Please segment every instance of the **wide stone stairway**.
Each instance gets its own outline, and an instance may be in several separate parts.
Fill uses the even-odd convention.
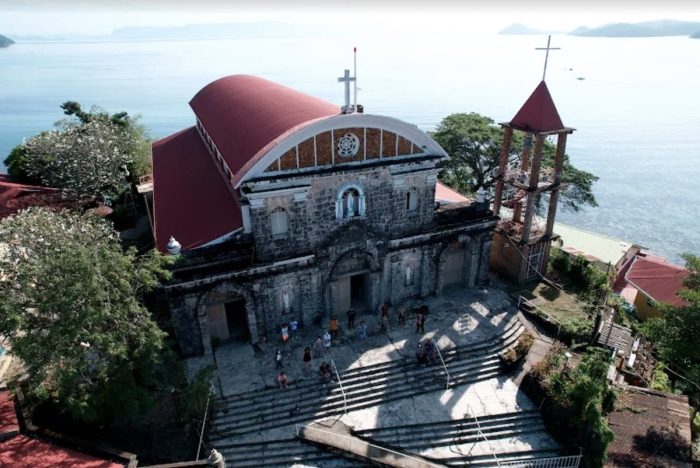
[[[414,357],[399,360],[362,367],[345,371],[341,376],[342,387],[336,382],[323,385],[316,381],[300,381],[290,384],[286,391],[270,388],[230,396],[214,401],[217,411],[209,437],[211,444],[223,451],[227,440],[234,436],[281,426],[324,418],[344,413],[347,405],[347,412],[445,388],[447,380],[442,363],[438,361],[428,366],[420,366]],[[465,345],[441,352],[450,377],[448,386],[453,387],[491,378],[501,374],[498,354],[516,343],[524,328],[517,317],[513,317],[500,336],[495,336],[476,345]]]

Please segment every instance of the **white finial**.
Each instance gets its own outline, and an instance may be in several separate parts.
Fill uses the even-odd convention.
[[[344,113],[349,113],[351,109],[350,102],[350,83],[356,80],[355,78],[350,76],[350,72],[349,69],[344,69],[344,76],[338,78],[338,82],[344,82],[345,86],[345,104],[342,109]]]
[[[486,191],[482,188],[484,187],[479,187],[479,188],[476,192],[476,199],[477,203],[482,203],[485,201],[485,197]]]
[[[167,251],[172,255],[177,255],[180,253],[181,249],[181,244],[172,236],[171,235],[169,241],[166,247]]]
[[[353,108],[356,113],[357,109],[357,93],[358,89],[357,84],[357,49],[355,46],[353,50],[354,56],[354,76],[355,82],[354,87],[354,91]]]

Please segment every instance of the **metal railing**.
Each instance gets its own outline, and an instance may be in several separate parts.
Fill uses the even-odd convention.
[[[205,428],[207,420],[208,409],[211,397],[211,396],[214,391],[213,387],[210,387],[205,407],[204,415],[201,428],[200,435],[197,452],[195,460],[199,460],[199,457],[201,450]]]
[[[478,418],[469,405],[467,405],[468,414],[472,414],[472,416],[477,426],[477,430],[479,435],[486,441],[489,449],[496,463],[496,466],[501,466],[500,460],[498,458],[495,451],[492,446],[490,441],[483,432],[480,425]]]
[[[341,438],[349,441],[349,445],[346,447],[341,447],[338,445],[328,444],[343,450],[346,450],[353,453],[357,453],[352,449],[363,447],[371,447],[379,451],[388,453],[419,462],[424,466],[437,468],[442,466],[414,456],[377,445],[367,441],[353,437],[311,426],[295,424],[296,437],[301,438],[301,430],[310,430],[331,435],[335,438]],[[361,447],[354,447],[356,443]]]
[[[437,352],[444,369],[446,374],[446,389],[449,389],[450,383],[450,375],[445,363],[438,346],[434,339],[431,339],[432,342]]]
[[[527,460],[515,461],[501,462],[499,466],[504,467],[504,466],[522,468],[578,468],[582,459],[582,455],[576,455],[572,456],[555,457]]]
[[[347,413],[347,399],[342,382],[336,366],[334,362],[335,361],[331,359],[331,363],[332,365],[338,381],[339,386],[341,390],[343,396],[344,412]]]
[[[531,307],[537,310],[539,314],[545,317],[549,321],[557,325],[557,338],[559,337],[561,330],[561,322],[555,317],[545,311],[539,307],[534,303],[521,295],[518,298],[518,302],[517,307],[518,311],[522,311],[521,304],[526,304]]]

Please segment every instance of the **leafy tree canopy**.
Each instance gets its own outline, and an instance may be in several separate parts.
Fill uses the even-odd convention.
[[[150,403],[150,396],[164,380],[164,335],[143,305],[144,295],[155,288],[168,274],[164,267],[166,259],[155,251],[138,259],[134,249],[123,253],[116,233],[106,222],[96,217],[32,208],[5,219],[0,224],[0,333],[10,338],[14,354],[24,363],[31,393],[40,400],[51,399],[70,412],[73,417],[90,422],[130,419],[141,413]]]
[[[482,188],[491,193],[495,183],[494,174],[497,169],[503,135],[503,131],[492,119],[476,113],[459,113],[446,116],[431,135],[447,152],[451,159],[444,164],[439,178],[450,186],[465,193],[473,193]],[[570,162],[568,156],[565,156],[560,202],[565,208],[576,211],[585,206],[598,206],[592,191],[592,185],[598,178],[590,173],[576,168]],[[522,151],[524,138],[523,133],[515,131],[513,135],[511,151],[508,160],[514,161]],[[556,147],[546,140],[543,150],[542,168],[553,167]]]
[[[115,197],[128,187],[129,175],[134,182],[141,176],[151,172],[150,140],[144,127],[125,112],[110,114],[96,106],[86,113],[77,102],[67,101],[61,107],[69,118],[58,122],[56,129],[40,133],[12,150],[5,161],[9,174],[20,182],[37,183],[64,189],[71,196],[80,197],[89,196],[101,199]]]
[[[691,402],[695,408],[700,408],[700,347],[697,343],[700,335],[700,256],[687,253],[682,255],[690,274],[684,282],[686,289],[680,291],[679,295],[685,299],[687,305],[680,307],[676,307],[665,304],[658,304],[663,317],[651,319],[644,323],[642,330],[652,341],[662,360],[677,372],[683,375],[686,379],[678,379],[675,385],[689,395]]]

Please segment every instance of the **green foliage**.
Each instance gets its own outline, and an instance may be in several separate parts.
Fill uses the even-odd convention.
[[[559,275],[563,276],[569,273],[571,266],[571,262],[568,254],[561,251],[559,251],[554,255],[552,255],[551,260],[551,266]]]
[[[139,177],[151,173],[150,139],[144,127],[124,112],[110,114],[99,108],[94,108],[86,113],[77,102],[68,101],[61,106],[65,114],[72,117],[57,124],[57,129],[40,133],[13,150],[5,161],[9,174],[21,181],[39,183],[66,190],[68,195],[76,197],[88,196],[103,199],[115,197],[128,188],[128,181],[137,182]]]
[[[568,339],[568,341],[580,343],[587,342],[590,340],[593,329],[593,320],[589,318],[574,317],[561,322],[561,331]]]
[[[553,350],[560,356],[546,360],[546,368],[540,367],[534,372],[539,373],[539,379],[544,385],[547,395],[556,403],[554,413],[564,420],[559,422],[565,425],[569,434],[576,434],[577,443],[582,447],[587,460],[590,466],[602,466],[607,446],[613,439],[613,434],[607,425],[604,415],[613,409],[617,394],[607,383],[607,372],[610,361],[610,356],[606,349],[588,348],[580,363],[572,369],[568,366],[563,366],[562,349]]]
[[[212,368],[205,368],[200,370],[192,382],[190,382],[178,398],[178,413],[179,417],[183,423],[198,426],[202,424],[202,420],[208,401],[211,396],[211,390],[210,381],[212,373]]]
[[[460,113],[447,116],[441,122],[432,136],[450,155],[450,160],[444,163],[439,177],[446,184],[465,193],[473,193],[483,187],[488,193],[495,183],[493,175],[498,166],[503,130],[491,119],[476,113]],[[592,190],[592,184],[597,180],[596,176],[576,168],[570,162],[568,156],[565,156],[560,201],[565,208],[577,211],[583,206],[597,206]],[[546,141],[543,148],[542,168],[553,167],[556,149],[554,145]],[[524,138],[520,132],[514,132],[512,140],[512,146],[509,160],[514,161],[522,151]]]
[[[654,372],[652,381],[650,387],[655,390],[667,392],[672,392],[669,376],[664,370],[664,364],[660,362],[656,365]]]
[[[41,183],[38,179],[32,177],[26,172],[24,168],[27,164],[27,150],[22,144],[12,149],[8,156],[4,161],[4,163],[7,168],[7,173],[16,181],[20,183],[35,184]]]
[[[168,353],[164,346],[164,335],[143,305],[144,296],[170,275],[164,268],[167,258],[154,251],[138,259],[135,250],[122,251],[115,231],[102,219],[65,212],[54,212],[44,209],[29,209],[0,222],[0,243],[3,247],[0,263],[0,333],[10,338],[14,354],[24,363],[31,393],[39,400],[50,398],[76,418],[89,422],[104,422],[133,419],[150,406],[153,393],[160,390],[166,378]]]

